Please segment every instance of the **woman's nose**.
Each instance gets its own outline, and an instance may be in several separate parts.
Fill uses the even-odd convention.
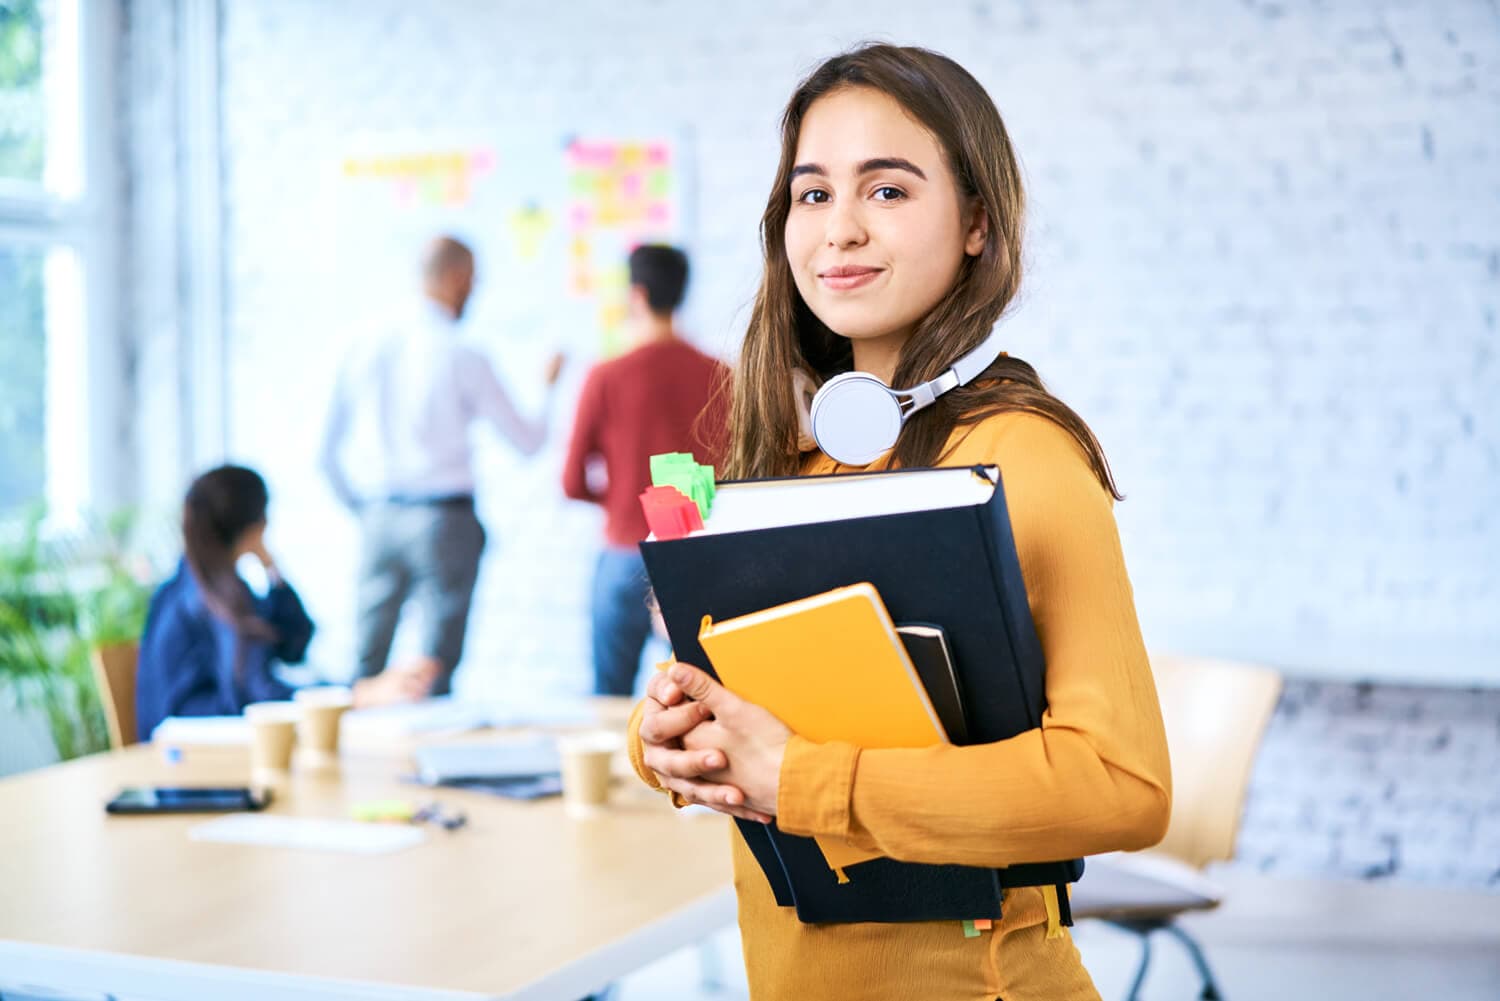
[[[844,248],[861,245],[868,238],[858,204],[839,199],[832,207],[827,217],[826,239],[830,247]]]

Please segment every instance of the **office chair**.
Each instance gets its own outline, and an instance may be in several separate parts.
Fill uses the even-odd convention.
[[[1261,666],[1201,658],[1157,656],[1152,663],[1162,709],[1172,767],[1173,803],[1168,832],[1160,844],[1147,852],[1110,854],[1088,859],[1084,878],[1074,887],[1070,905],[1075,918],[1093,917],[1139,936],[1142,952],[1126,1001],[1136,1001],[1150,963],[1152,934],[1163,930],[1186,948],[1201,978],[1203,1001],[1216,1001],[1222,997],[1200,945],[1174,922],[1179,914],[1218,907],[1223,893],[1198,871],[1210,862],[1231,860],[1257,749],[1280,696],[1283,681],[1277,671]]]
[[[139,646],[134,641],[93,648],[91,655],[94,674],[105,716],[112,750],[138,743],[136,711],[136,687]]]

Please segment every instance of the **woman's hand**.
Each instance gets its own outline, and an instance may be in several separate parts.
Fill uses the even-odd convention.
[[[664,786],[689,800],[735,816],[766,823],[775,815],[781,763],[791,731],[768,711],[733,694],[696,667],[679,663],[652,679],[647,691],[650,698],[640,726],[646,764],[656,772]]]
[[[701,704],[686,700],[680,687],[664,672],[656,672],[649,681],[639,732],[643,745],[644,762],[655,772],[662,787],[676,793],[683,801],[706,806],[742,819],[765,823],[771,818],[744,808],[744,792],[735,787],[705,780],[703,776],[725,766],[726,760],[722,752],[714,749],[687,751],[682,739],[710,718],[709,710]]]
[[[281,578],[275,562],[265,543],[265,532],[267,524],[264,520],[247,527],[236,545],[236,556],[251,555],[259,562],[265,571],[272,585],[279,583]]]

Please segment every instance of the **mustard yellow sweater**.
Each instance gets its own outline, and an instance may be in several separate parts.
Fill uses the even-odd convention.
[[[1170,808],[1170,772],[1160,711],[1112,513],[1112,504],[1071,435],[1044,417],[1028,414],[1000,414],[954,432],[939,465],[999,464],[1028,597],[1046,660],[1047,707],[1041,727],[995,744],[867,751],[839,742],[819,744],[794,736],[786,748],[778,794],[778,826],[789,834],[835,836],[900,860],[993,867],[1148,847],[1164,836]],[[1001,920],[977,938],[965,938],[960,923],[804,925],[790,908],[779,908],[754,858],[736,831],[732,836],[739,916],[751,993],[755,1001],[943,999],[1068,1001],[1098,996],[1068,935],[1047,936],[1046,900],[1040,887],[1007,890]],[[659,788],[656,776],[641,764],[638,709],[630,725],[631,756],[644,781]],[[804,474],[853,471],[815,453],[804,464]]]

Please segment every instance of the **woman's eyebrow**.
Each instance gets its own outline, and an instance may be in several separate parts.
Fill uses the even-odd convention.
[[[859,165],[858,172],[861,175],[884,170],[903,170],[911,173],[923,180],[927,180],[925,173],[913,163],[907,159],[896,157],[886,157],[866,160]]]
[[[907,159],[898,157],[881,157],[862,161],[858,166],[857,173],[862,175],[883,170],[901,170],[909,172],[923,180],[927,180],[926,174],[917,166]],[[805,163],[794,166],[789,177],[793,179],[805,175],[827,176],[827,169],[820,163]]]

